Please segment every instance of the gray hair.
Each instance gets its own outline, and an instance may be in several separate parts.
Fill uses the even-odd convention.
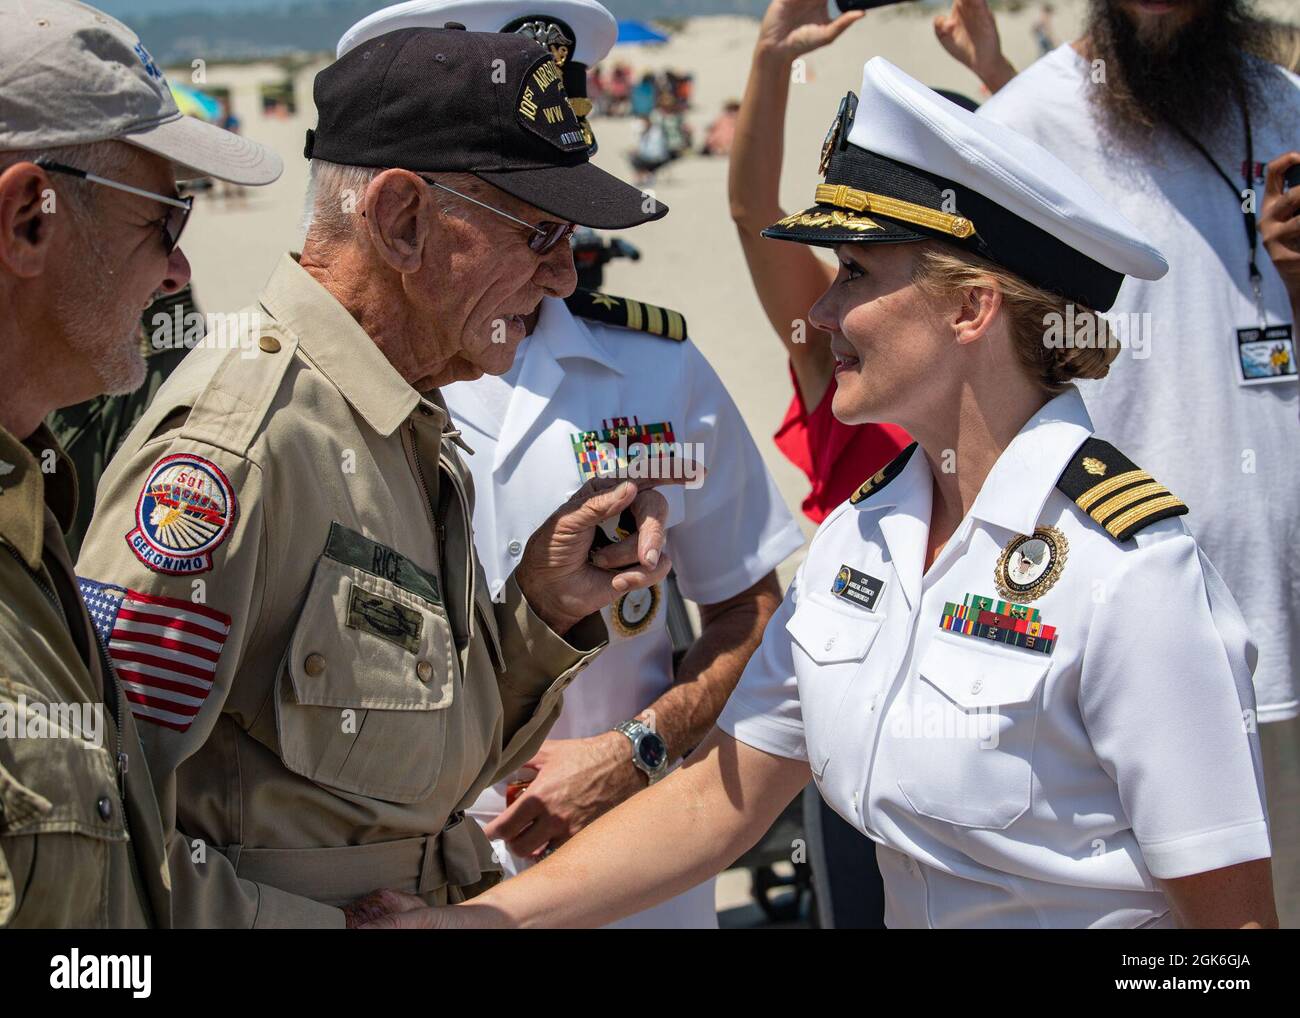
[[[318,243],[338,242],[347,238],[353,232],[366,190],[384,168],[350,166],[312,158],[309,168],[309,180],[305,197],[302,230],[305,238]],[[479,180],[470,173],[439,173],[424,174],[462,192],[474,193]],[[438,208],[446,214],[464,213],[466,204],[443,192],[439,192]]]
[[[43,156],[108,179],[119,179],[137,157],[137,150],[124,143],[112,139],[83,145],[56,147],[40,150],[0,151],[0,172],[21,162],[32,162]],[[63,174],[52,175],[57,200],[64,201],[74,218],[81,222],[94,210],[103,188],[84,180]]]
[[[381,168],[349,166],[314,158],[310,161],[309,178],[305,199],[302,226],[303,234],[317,240],[338,240],[350,234],[353,224],[353,217],[360,207],[365,191],[377,175],[382,172]]]

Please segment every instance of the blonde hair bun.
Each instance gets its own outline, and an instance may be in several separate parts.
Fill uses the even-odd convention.
[[[1001,292],[1012,346],[1023,369],[1052,395],[1058,394],[1074,379],[1098,379],[1106,376],[1121,347],[1105,318],[1091,308],[1072,303],[1062,296],[1039,288],[1013,272],[978,255],[936,241],[925,245],[914,271],[915,282],[931,293],[953,292],[971,286],[995,283]],[[1064,335],[1065,328],[1073,328],[1073,335]]]

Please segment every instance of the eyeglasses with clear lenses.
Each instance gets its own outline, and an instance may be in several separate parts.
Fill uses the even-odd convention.
[[[535,253],[545,254],[570,237],[577,227],[575,223],[544,221],[535,225],[529,223],[493,206],[471,197],[426,176],[417,174],[425,182],[431,186],[443,190],[505,218],[530,231],[529,246]]]

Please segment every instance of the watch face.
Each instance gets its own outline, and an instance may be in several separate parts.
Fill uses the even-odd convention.
[[[652,770],[658,769],[666,760],[666,745],[661,737],[654,733],[648,733],[642,737],[637,748],[638,753],[643,764],[648,768]]]

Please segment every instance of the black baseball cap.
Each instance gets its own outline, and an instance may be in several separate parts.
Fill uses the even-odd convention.
[[[567,98],[562,74],[549,51],[528,38],[513,34],[469,32],[458,27],[406,28],[379,36],[350,51],[315,77],[314,98],[318,113],[317,127],[307,133],[305,156],[346,165],[406,169],[418,172],[468,172],[561,219],[599,229],[622,229],[664,217],[668,207],[589,162],[587,142]]]

